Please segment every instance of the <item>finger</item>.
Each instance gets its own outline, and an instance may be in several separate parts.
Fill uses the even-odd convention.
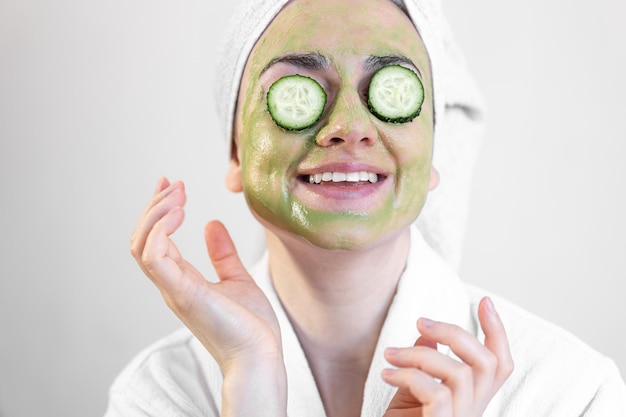
[[[391,400],[388,406],[387,411],[384,415],[384,417],[393,417],[395,416],[400,417],[412,415],[415,415],[415,413],[408,413],[407,410],[414,411],[410,409],[414,409],[423,406],[411,393],[408,389],[404,388],[399,388],[394,395]]]
[[[156,189],[154,194],[156,195],[157,194],[162,191],[170,185],[170,183],[168,179],[167,178],[163,176],[162,178],[161,176],[157,182],[157,184]]]
[[[144,208],[131,235],[130,243],[130,250],[132,255],[137,259],[141,255],[147,234],[145,226],[146,218],[148,214],[156,204],[172,191],[176,187],[171,187],[168,192],[165,191],[171,185],[166,177],[161,177],[157,182],[156,188],[150,201]]]
[[[197,296],[199,288],[208,284],[199,272],[188,262],[183,259],[177,247],[170,237],[182,223],[184,218],[184,210],[180,207],[175,207],[157,222],[147,238],[145,249],[142,258],[142,262],[145,266],[147,276],[153,281],[160,291],[166,303],[186,324]]]
[[[224,225],[218,221],[212,221],[207,224],[205,228],[205,237],[208,253],[220,281],[229,280],[249,280],[251,279],[239,257],[233,242]]]
[[[418,363],[412,360],[411,353],[414,349],[387,348],[384,353],[385,357],[390,364],[401,367],[420,367]],[[427,348],[437,352],[437,343],[422,336],[419,336],[414,344],[415,347]]]
[[[482,397],[493,393],[494,380],[497,364],[497,358],[494,353],[480,343],[475,336],[456,325],[421,318],[418,322],[418,328],[423,337],[441,344],[449,346],[453,353],[465,363],[471,367],[474,383],[474,392],[476,396]]]
[[[468,365],[447,356],[428,346],[416,346],[411,348],[395,349],[387,349],[385,352],[385,357],[390,364],[402,368],[413,368],[422,371],[433,378],[437,378],[452,391],[454,415],[460,415],[465,413],[472,408],[474,396],[474,378],[472,370]]]
[[[181,182],[177,182],[168,186],[160,191],[155,195],[142,214],[131,237],[131,254],[139,261],[144,249],[147,237],[154,225],[165,215],[175,207],[184,205],[186,201],[186,196],[184,190],[184,184]],[[166,181],[159,185],[165,185]]]
[[[383,380],[391,385],[395,386],[402,390],[408,390],[414,397],[419,402],[423,404],[423,411],[422,415],[432,417],[448,417],[453,415],[452,398],[452,394],[448,387],[435,381],[431,376],[418,369],[410,368],[403,368],[399,369],[387,369],[383,370],[382,375]]]
[[[457,325],[420,318],[418,321],[418,329],[423,337],[427,339],[447,346],[464,362],[471,366],[479,369],[486,368],[490,368],[493,355],[478,341],[476,337]]]
[[[145,207],[140,216],[140,218],[144,216],[151,208],[153,206],[159,201],[166,195],[171,191],[163,192],[169,188],[170,190],[175,189],[166,177],[161,177],[157,182],[156,188],[150,201],[148,205]]]
[[[495,382],[496,388],[499,388],[513,371],[514,365],[505,329],[503,324],[495,308],[492,300],[488,297],[484,297],[479,304],[478,313],[479,320],[485,336],[485,346],[494,354],[497,359],[496,375]]]
[[[399,417],[409,415],[409,410],[416,407],[421,406],[421,405],[413,396],[408,389],[398,389],[393,397],[385,414],[385,417],[391,417],[395,416]],[[418,337],[414,345],[415,347],[419,346],[436,350],[437,344],[422,337]]]
[[[140,221],[157,205],[161,203],[164,199],[168,198],[172,194],[181,191],[184,193],[184,183],[181,181],[177,181],[172,184],[170,184],[168,180],[164,178],[159,180],[157,184],[157,188],[154,193],[152,198],[146,206],[143,211],[140,217]]]
[[[432,349],[437,350],[437,343],[422,336],[420,336],[416,341],[414,345],[414,346],[418,346],[427,347]]]
[[[176,288],[176,284],[180,278],[182,271],[179,262],[181,261],[180,254],[174,243],[169,236],[181,225],[184,218],[184,210],[177,206],[161,218],[154,226],[147,237],[145,247],[141,257],[141,263],[145,268],[149,277],[162,291],[169,292]]]

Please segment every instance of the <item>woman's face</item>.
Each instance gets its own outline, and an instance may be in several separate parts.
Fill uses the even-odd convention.
[[[252,211],[265,227],[278,234],[285,233],[300,236],[319,248],[355,250],[370,247],[404,231],[416,218],[424,204],[428,191],[436,186],[437,176],[431,169],[433,128],[432,83],[428,56],[424,45],[407,16],[389,0],[295,0],[287,5],[273,21],[257,43],[248,60],[241,83],[236,119],[235,136],[237,158],[233,160],[227,181],[232,190],[242,190]],[[376,70],[391,62],[403,65],[418,73],[425,90],[425,98],[420,115],[411,122],[393,125],[379,120],[368,110],[367,97],[369,82]],[[327,101],[323,114],[317,123],[301,131],[287,131],[276,125],[267,109],[266,95],[271,85],[282,76],[299,74],[314,78],[326,91]],[[323,181],[319,184],[309,182],[309,175],[332,173],[374,173],[378,182]]]

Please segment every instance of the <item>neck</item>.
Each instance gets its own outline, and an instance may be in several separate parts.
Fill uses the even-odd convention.
[[[361,394],[380,332],[399,279],[405,267],[408,254],[410,236],[408,230],[374,247],[356,251],[330,251],[317,248],[297,238],[280,236],[268,232],[269,265],[273,283],[300,341],[323,398],[327,389],[325,407],[329,397],[337,397],[336,390],[340,381],[350,380],[357,393]]]
[[[356,251],[331,251],[317,248],[304,241],[290,237],[278,237],[270,232],[266,233],[270,256],[269,265],[273,283],[280,298],[295,324],[319,332],[326,333],[345,323],[351,330],[356,326],[354,319],[374,316],[383,320],[405,266],[408,254],[410,236],[408,230],[374,247]],[[319,322],[328,313],[331,326]]]

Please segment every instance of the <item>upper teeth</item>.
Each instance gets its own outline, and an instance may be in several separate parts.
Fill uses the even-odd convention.
[[[318,184],[323,181],[328,182],[328,181],[337,182],[351,182],[368,181],[375,184],[378,180],[378,175],[375,173],[363,171],[358,172],[326,172],[313,174],[309,175],[309,182],[312,183]]]

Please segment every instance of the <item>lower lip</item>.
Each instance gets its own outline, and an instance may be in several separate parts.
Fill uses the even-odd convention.
[[[385,199],[380,198],[390,183],[389,177],[379,179],[377,183],[363,182],[354,183],[348,182],[323,182],[319,184],[310,183],[299,179],[294,191],[294,196],[305,205],[314,209],[328,211],[337,211],[354,210],[363,211],[378,205]]]

